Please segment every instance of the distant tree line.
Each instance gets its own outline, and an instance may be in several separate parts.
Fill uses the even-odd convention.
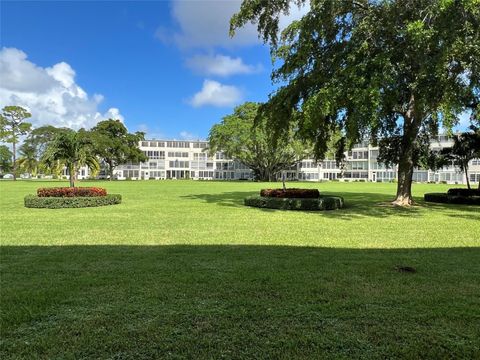
[[[70,186],[74,187],[77,173],[82,166],[87,166],[95,177],[103,165],[112,180],[114,169],[120,164],[128,162],[142,162],[148,160],[138,146],[139,141],[144,140],[145,134],[141,132],[129,133],[124,125],[120,120],[112,119],[101,121],[90,130],[81,129],[77,131],[67,128],[59,128],[49,125],[32,129],[32,124],[24,121],[32,116],[27,110],[18,106],[5,106],[0,117],[0,140],[12,144],[12,151],[5,145],[0,145],[0,165],[2,173],[12,172],[15,180],[20,172],[30,173],[33,177],[40,173],[53,176],[58,178],[64,168],[68,169]],[[25,139],[17,150],[21,136]],[[17,151],[20,156],[17,160]]]

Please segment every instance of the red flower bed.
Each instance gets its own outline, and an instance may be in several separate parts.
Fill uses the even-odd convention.
[[[41,188],[37,189],[37,195],[40,197],[91,197],[106,196],[107,192],[105,188],[91,187],[56,187],[52,188]]]
[[[321,195],[317,189],[308,189],[290,188],[285,190],[281,189],[262,189],[259,194],[263,197],[289,198],[317,198]]]

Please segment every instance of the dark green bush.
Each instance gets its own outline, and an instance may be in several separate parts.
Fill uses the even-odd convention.
[[[428,202],[444,203],[457,204],[480,205],[480,196],[460,196],[450,195],[446,193],[428,193],[424,195],[424,200]]]
[[[278,198],[272,197],[253,196],[245,198],[244,202],[245,205],[254,207],[287,210],[307,210],[311,211],[328,210],[332,210],[342,208],[344,204],[344,201],[342,197],[332,196],[321,196],[318,198]]]
[[[117,194],[109,194],[105,196],[91,197],[39,197],[35,195],[27,195],[24,199],[25,207],[32,208],[47,208],[51,209],[68,208],[96,207],[101,206],[120,204],[122,199],[121,195]]]
[[[447,193],[448,195],[453,196],[480,196],[480,189],[457,188],[452,188],[447,191]]]

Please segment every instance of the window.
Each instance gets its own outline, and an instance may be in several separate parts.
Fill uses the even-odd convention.
[[[191,147],[188,145],[191,143],[184,141],[167,141],[167,147],[174,148],[187,148]]]
[[[173,161],[169,161],[169,167],[172,168],[188,168],[189,166],[189,161],[182,161],[177,160]]]
[[[188,158],[189,155],[188,152],[168,152],[168,157],[186,158]]]
[[[196,160],[206,160],[207,158],[207,154],[203,153],[194,153],[193,155],[193,159]]]
[[[139,176],[139,171],[137,170],[123,170],[123,177],[126,178],[138,178]]]

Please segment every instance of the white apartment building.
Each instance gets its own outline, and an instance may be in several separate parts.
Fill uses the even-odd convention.
[[[253,180],[253,175],[250,169],[238,161],[226,158],[220,151],[210,158],[205,150],[208,144],[205,140],[190,141],[162,140],[146,140],[140,142],[139,146],[148,158],[148,162],[137,164],[125,164],[117,167],[114,172],[115,178],[120,180],[177,179],[218,180]],[[359,181],[388,182],[397,178],[397,167],[388,168],[377,162],[378,149],[365,142],[354,146],[352,150],[346,152],[346,165],[343,170],[338,167],[334,159],[327,159],[317,162],[312,159],[305,159],[290,169],[286,169],[278,177],[285,176],[287,180],[317,181],[339,180],[344,181]],[[465,174],[461,173],[457,167],[449,166],[436,171],[421,169],[414,169],[413,180],[417,182],[444,182],[452,184],[461,184],[466,183]],[[480,181],[480,159],[475,159],[470,162],[469,177],[472,183]],[[445,136],[439,136],[431,145],[432,149],[438,150],[442,148],[452,146],[453,141]],[[87,169],[82,169],[78,179],[89,177]]]

